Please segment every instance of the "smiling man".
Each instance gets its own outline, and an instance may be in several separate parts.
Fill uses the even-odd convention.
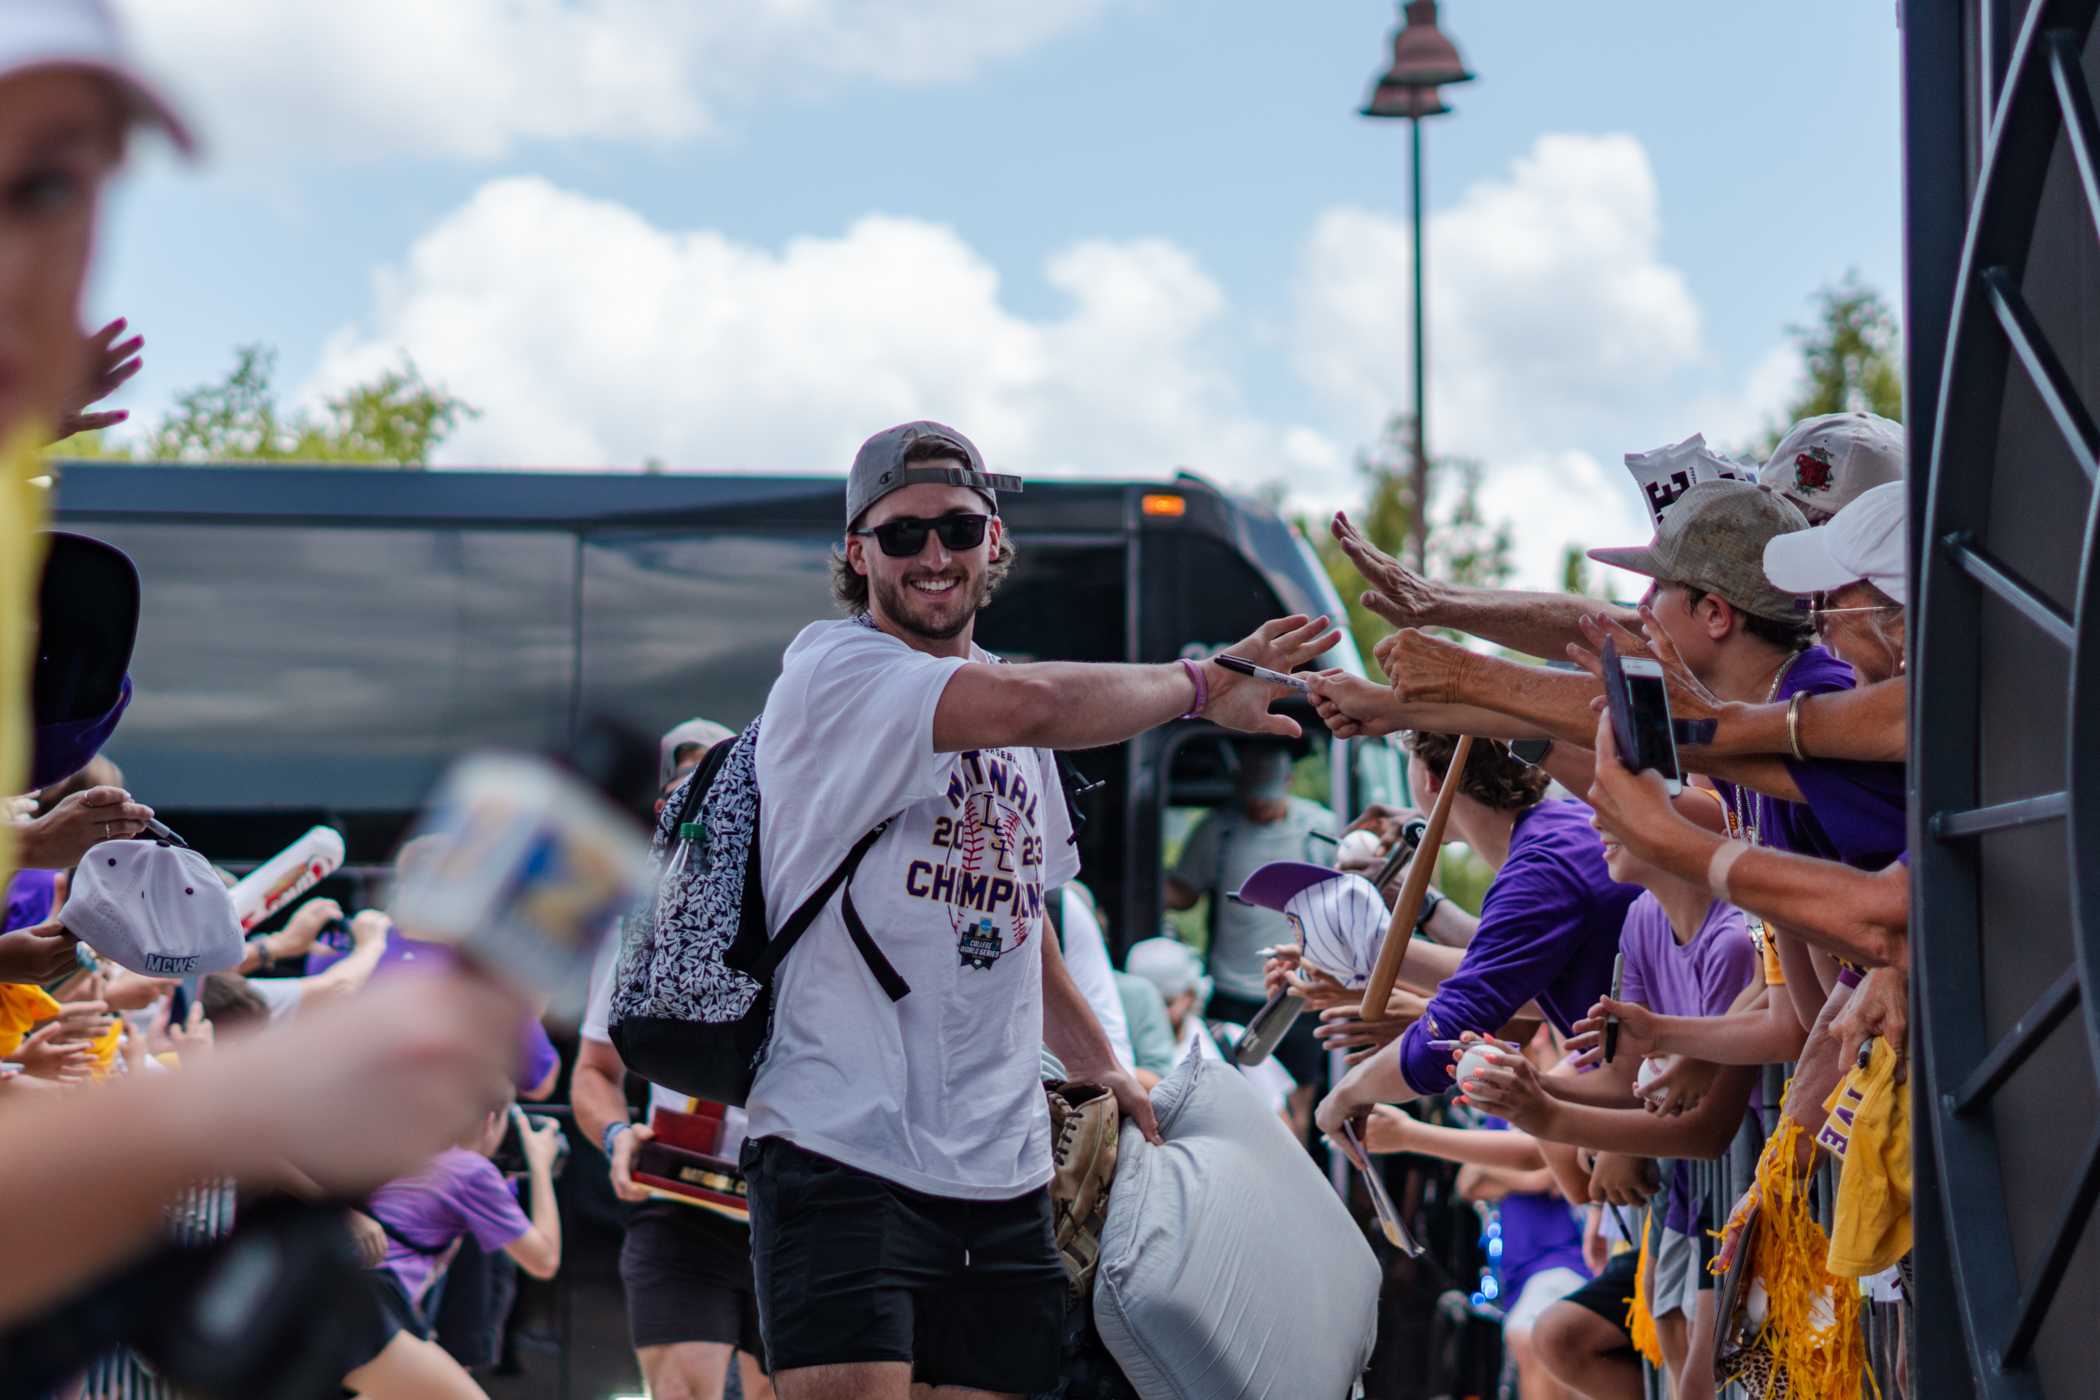
[[[908,1395],[1019,1395],[1057,1383],[1065,1278],[1052,1238],[1050,1122],[1040,1081],[1039,1045],[1046,1042],[1073,1078],[1108,1085],[1124,1113],[1157,1139],[1149,1099],[1113,1051],[1044,927],[1043,895],[1077,876],[1077,855],[1052,750],[1110,745],[1178,717],[1199,716],[1240,731],[1296,736],[1299,726],[1267,708],[1283,691],[1203,660],[1158,664],[1003,663],[973,643],[976,616],[1015,558],[997,509],[1019,480],[989,473],[977,448],[951,427],[917,421],[880,432],[861,447],[848,478],[844,536],[833,562],[834,589],[849,617],[811,624],[793,641],[766,704],[756,753],[764,895],[775,929],[872,832],[860,866],[779,968],[773,1036],[748,1101],[750,1136],[744,1149],[762,1337],[782,1400],[903,1400]],[[1234,650],[1274,670],[1295,670],[1338,640],[1325,617],[1269,622]]]

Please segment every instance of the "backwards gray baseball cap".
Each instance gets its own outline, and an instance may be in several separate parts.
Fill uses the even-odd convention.
[[[1021,492],[1023,483],[1018,476],[990,474],[977,447],[959,431],[937,422],[920,420],[891,427],[867,439],[856,453],[847,484],[846,525],[850,530],[871,506],[888,494],[909,485],[928,483],[966,486],[978,491],[996,515],[998,490]],[[924,455],[934,450],[963,464],[959,467],[937,465]],[[906,466],[907,455],[921,458]]]
[[[1778,536],[1809,528],[1806,518],[1794,504],[1768,488],[1748,482],[1719,480],[1699,483],[1683,493],[1662,516],[1650,545],[1588,550],[1590,559],[1663,581],[1687,585],[1717,595],[1741,611],[1776,621],[1791,621],[1803,616],[1797,597],[1776,587],[1764,573],[1765,545]]]

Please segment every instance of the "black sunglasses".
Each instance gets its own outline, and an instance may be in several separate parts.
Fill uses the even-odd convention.
[[[910,516],[894,518],[876,526],[852,530],[850,534],[874,537],[885,555],[898,558],[913,557],[920,553],[930,532],[937,532],[944,546],[951,551],[971,550],[983,542],[991,515],[957,512],[930,519]]]

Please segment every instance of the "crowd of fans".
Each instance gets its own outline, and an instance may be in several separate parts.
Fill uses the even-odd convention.
[[[1362,1006],[1366,957],[1319,955],[1302,905],[1252,895],[1264,868],[1332,863],[1330,813],[1292,796],[1282,748],[1244,745],[1235,802],[1199,823],[1163,883],[1170,909],[1205,907],[1205,938],[1139,937],[1116,969],[1099,908],[1075,879],[1047,900],[1063,963],[1119,1067],[1147,1089],[1189,1056],[1235,1062],[1248,1023],[1280,992],[1314,1011],[1246,1074],[1309,1152],[1353,1122],[1376,1153],[1459,1162],[1454,1190],[1492,1223],[1494,1268],[1473,1303],[1499,1318],[1522,1399],[1638,1396],[1657,1374],[1679,1400],[1783,1382],[1794,1394],[1857,1395],[1908,1324],[1905,534],[1901,429],[1848,413],[1799,424],[1764,467],[1651,498],[1654,540],[1592,555],[1653,580],[1639,606],[1452,586],[1407,570],[1338,517],[1333,530],[1394,632],[1376,651],[1389,683],[1328,671],[1310,677],[1317,713],[1340,738],[1404,734],[1411,791],[1426,806],[1449,793],[1449,835],[1494,871],[1477,912],[1430,892],[1387,1004]],[[238,936],[216,871],[133,796],[101,749],[125,713],[140,583],[116,551],[42,531],[36,450],[53,435],[111,421],[88,408],[134,372],[139,344],[116,325],[83,339],[76,320],[99,194],[137,123],[184,129],[127,67],[98,6],[49,0],[0,14],[0,353],[22,373],[1,377],[0,765],[27,778],[0,831],[7,923],[0,937],[0,1178],[38,1188],[0,1203],[0,1336],[28,1363],[0,1371],[0,1390],[37,1376],[45,1393],[144,1394],[159,1385],[132,1335],[70,1305],[115,1285],[187,1211],[193,1237],[227,1239],[252,1201],[291,1195],[325,1216],[369,1295],[314,1335],[330,1378],[365,1395],[475,1395],[520,1271],[546,1279],[561,1267],[560,1131],[515,1106],[553,1093],[563,1069],[532,1004],[402,930],[386,910],[308,899],[265,934]],[[751,1400],[771,1393],[748,1225],[639,1180],[658,1117],[635,1118],[608,1027],[610,951],[592,987],[571,1083],[578,1135],[631,1213],[621,1265],[635,1352],[654,1396],[718,1396],[733,1366]],[[1622,763],[1598,683],[1605,642],[1660,666],[1681,729],[1682,791]],[[1353,881],[1385,868],[1416,812],[1379,807],[1358,815],[1339,867]],[[697,719],[665,736],[658,808],[729,730]],[[1343,940],[1372,953],[1403,876],[1393,873]],[[736,1161],[749,1123],[722,1112],[715,1154]],[[651,1109],[691,1114],[704,1106],[656,1085]],[[97,1344],[70,1361],[46,1343],[71,1329]],[[1193,664],[1194,718],[1215,699]],[[1873,1382],[1908,1394],[1900,1365]]]

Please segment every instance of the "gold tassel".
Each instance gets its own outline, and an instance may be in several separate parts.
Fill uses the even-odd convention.
[[[1629,1304],[1625,1322],[1633,1347],[1647,1362],[1659,1369],[1663,1367],[1664,1361],[1657,1327],[1650,1302],[1652,1253],[1651,1244],[1654,1228],[1654,1218],[1652,1209],[1645,1218],[1638,1259],[1634,1295]]]

